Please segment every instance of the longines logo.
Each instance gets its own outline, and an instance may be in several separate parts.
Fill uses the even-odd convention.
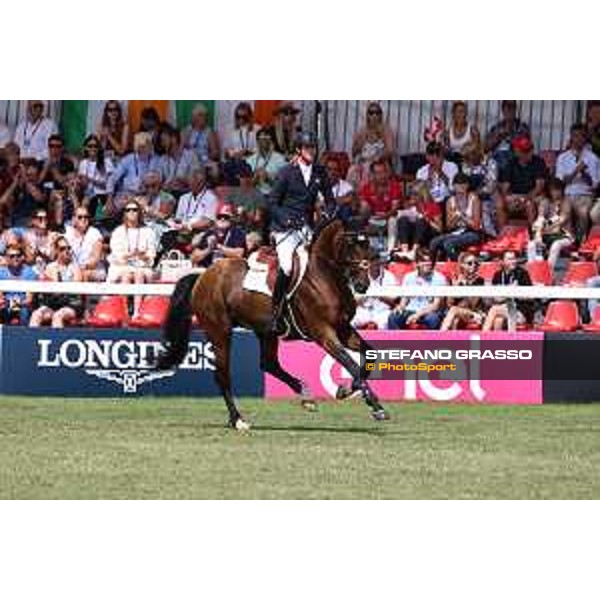
[[[60,344],[50,339],[39,339],[38,344],[39,352],[37,366],[43,368],[56,368],[83,369],[86,374],[120,385],[124,393],[135,393],[141,385],[167,377],[172,377],[176,371],[153,371],[152,366],[161,346],[160,342],[116,340],[64,340]],[[211,343],[191,342],[188,353],[180,368],[186,370],[214,370],[214,355]]]

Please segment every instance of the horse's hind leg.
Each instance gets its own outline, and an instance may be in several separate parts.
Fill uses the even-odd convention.
[[[276,336],[268,335],[259,336],[261,352],[261,366],[262,370],[268,373],[281,381],[288,386],[297,394],[301,396],[301,400],[302,406],[308,410],[316,410],[316,405],[310,394],[308,388],[303,381],[293,376],[282,367],[279,361],[278,354],[278,347],[279,341]]]
[[[249,429],[249,425],[242,417],[238,409],[234,399],[231,387],[230,366],[230,360],[231,338],[232,334],[231,327],[226,324],[220,323],[216,326],[205,326],[207,336],[212,343],[215,357],[215,378],[224,398],[229,414],[229,423],[231,427],[240,430],[245,430]]]

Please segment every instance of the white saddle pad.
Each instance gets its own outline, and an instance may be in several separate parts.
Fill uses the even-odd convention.
[[[248,270],[244,278],[242,286],[244,290],[254,292],[261,293],[271,297],[272,293],[267,284],[267,280],[269,268],[266,263],[258,261],[258,252],[254,252],[247,258]],[[300,272],[295,284],[286,296],[290,298],[296,290],[305,275],[308,263],[308,251],[306,246],[302,245],[297,250],[300,266]]]

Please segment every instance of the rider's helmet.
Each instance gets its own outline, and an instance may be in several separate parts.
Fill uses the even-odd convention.
[[[311,147],[315,148],[317,145],[316,136],[312,132],[303,131],[296,133],[295,141],[295,145],[297,152],[303,147]]]

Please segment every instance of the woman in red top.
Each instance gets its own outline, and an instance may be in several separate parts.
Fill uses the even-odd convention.
[[[429,192],[427,185],[422,183],[415,183],[412,188],[410,197],[403,208],[396,213],[396,226],[390,241],[393,250],[397,258],[409,260],[414,260],[415,253],[419,247],[428,247],[430,241],[442,231],[442,212],[440,204],[434,201]]]

